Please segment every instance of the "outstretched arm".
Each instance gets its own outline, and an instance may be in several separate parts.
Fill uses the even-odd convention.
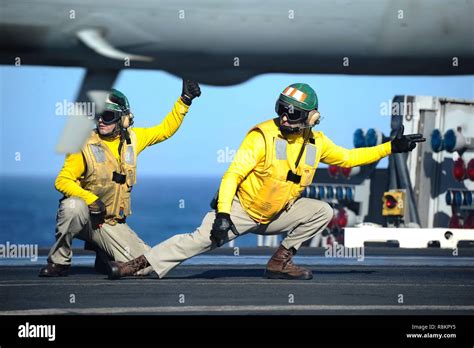
[[[390,141],[377,146],[351,149],[348,149],[335,145],[329,138],[325,137],[323,145],[323,152],[321,158],[321,162],[331,165],[335,165],[346,168],[364,165],[380,160],[382,158],[391,154],[391,146]]]
[[[418,142],[422,142],[426,140],[421,134],[415,134],[403,135],[404,128],[402,125],[393,140],[376,146],[351,149],[351,150],[335,145],[330,139],[323,135],[323,149],[321,157],[321,162],[331,165],[335,165],[343,167],[352,167],[366,165],[377,161],[393,153],[408,152],[413,150]]]

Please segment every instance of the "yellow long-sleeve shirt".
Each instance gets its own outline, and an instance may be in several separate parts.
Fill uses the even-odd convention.
[[[218,208],[218,212],[230,213],[233,199],[241,182],[245,179],[252,170],[262,171],[265,163],[265,140],[263,134],[258,130],[253,130],[247,134],[229,168],[223,176],[219,190]],[[387,142],[377,146],[371,147],[351,149],[350,150],[336,145],[321,132],[316,132],[316,146],[320,148],[316,165],[320,162],[331,165],[335,165],[343,167],[352,167],[364,165],[374,162],[386,156],[391,154],[391,143]],[[295,139],[289,139],[287,150],[288,161],[295,162],[301,148],[303,140],[301,136]]]
[[[147,128],[133,128],[129,129],[136,134],[137,142],[137,155],[141,153],[146,147],[156,144],[165,140],[172,136],[179,128],[190,106],[183,103],[180,97],[174,105],[171,111],[160,124]],[[76,196],[82,198],[89,205],[99,198],[93,193],[82,188],[77,180],[84,174],[86,168],[84,158],[81,152],[66,155],[64,164],[55,181],[55,188],[67,197]],[[104,143],[108,146],[118,161],[120,161],[120,157],[118,151],[119,141],[118,137],[112,140],[103,139]]]

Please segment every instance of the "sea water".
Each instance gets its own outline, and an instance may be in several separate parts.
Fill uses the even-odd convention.
[[[132,215],[126,220],[131,228],[148,244],[152,246],[171,237],[176,234],[192,232],[199,226],[204,216],[210,209],[210,203],[219,186],[220,178],[216,177],[206,177],[202,178],[190,177],[139,177],[132,191]],[[59,200],[62,196],[54,187],[55,176],[47,177],[36,176],[26,177],[0,176],[0,242],[6,242],[22,244],[36,244],[40,247],[50,247],[54,242],[56,213]],[[256,235],[247,235],[239,238],[235,241],[235,246],[256,246]],[[83,246],[83,241],[75,241],[73,246],[79,248]]]

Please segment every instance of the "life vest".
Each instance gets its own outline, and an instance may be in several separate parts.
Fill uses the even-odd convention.
[[[86,142],[82,149],[82,153],[86,162],[86,170],[84,176],[80,181],[81,186],[86,190],[90,191],[99,197],[105,205],[107,210],[105,222],[111,225],[115,225],[117,220],[121,220],[132,214],[130,198],[133,185],[136,183],[136,159],[137,155],[136,144],[136,136],[133,131],[129,131],[130,145],[124,140],[120,155],[121,158],[120,163],[106,144],[102,140],[96,132],[93,132]]]
[[[238,187],[237,194],[240,202],[251,218],[258,222],[265,224],[270,222],[272,218],[285,208],[290,206],[301,194],[305,187],[311,184],[321,155],[317,147],[321,148],[322,141],[319,132],[311,132],[309,139],[306,144],[297,168],[295,168],[295,163],[303,143],[303,138],[290,145],[281,133],[277,125],[277,119],[264,122],[254,127],[251,131],[258,130],[263,134],[265,141],[265,163],[262,169],[255,168]],[[288,172],[292,172],[289,178]]]

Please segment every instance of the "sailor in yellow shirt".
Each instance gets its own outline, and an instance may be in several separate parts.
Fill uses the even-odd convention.
[[[147,147],[166,140],[178,130],[194,98],[200,96],[200,86],[194,81],[184,80],[182,94],[162,123],[150,128],[131,128],[133,119],[128,100],[121,92],[114,90],[108,95],[103,112],[97,116],[97,128],[93,131],[80,152],[67,155],[64,164],[55,182],[56,189],[65,195],[60,202],[57,214],[56,241],[49,254],[47,267],[42,268],[39,275],[45,277],[67,276],[70,267],[72,256],[71,246],[73,238],[82,239],[96,251],[99,259],[103,261],[103,272],[107,261],[113,260],[123,262],[134,259],[150,249],[126,223],[126,218],[132,213],[130,199],[132,188],[136,182],[136,158]],[[150,268],[136,274],[149,274]],[[98,265],[96,258],[96,270]]]
[[[307,84],[297,83],[289,86],[281,93],[276,103],[277,118],[266,121],[252,128],[241,145],[234,160],[222,179],[218,194],[216,211],[209,212],[204,218],[200,227],[192,233],[177,235],[159,244],[136,259],[123,264],[109,262],[109,279],[115,279],[130,275],[150,265],[161,278],[186,259],[218,247],[239,236],[247,233],[266,234],[287,234],[279,248],[266,265],[266,277],[284,279],[312,279],[311,271],[293,264],[292,258],[302,243],[323,231],[333,216],[333,208],[327,203],[313,199],[299,197],[305,188],[311,184],[319,162],[346,167],[365,165],[376,161],[395,152],[407,152],[413,150],[418,142],[424,140],[420,134],[404,135],[402,127],[393,140],[377,146],[349,150],[336,145],[320,131],[313,131],[312,127],[319,123],[318,100],[315,91]]]

